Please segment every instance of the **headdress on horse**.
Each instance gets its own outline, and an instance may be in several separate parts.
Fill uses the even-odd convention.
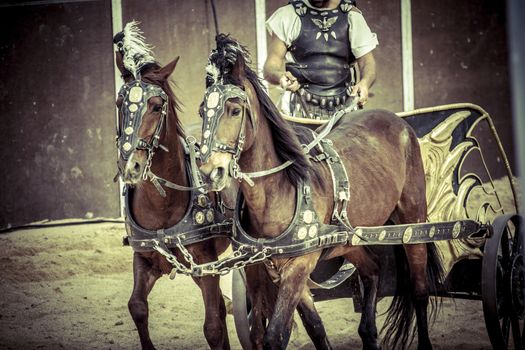
[[[148,64],[156,63],[152,51],[153,47],[145,42],[145,38],[142,31],[138,26],[139,22],[134,20],[126,24],[122,32],[118,33],[114,38],[114,42],[117,46],[118,50],[122,54],[124,67],[137,79],[139,78],[142,68]]]
[[[202,161],[206,162],[210,156],[212,151],[217,150],[231,153],[238,156],[238,154],[242,148],[242,144],[233,148],[215,140],[216,129],[218,125],[219,119],[223,116],[225,108],[225,104],[229,99],[238,98],[243,102],[247,102],[247,96],[242,87],[238,86],[241,82],[232,80],[235,78],[231,74],[236,64],[239,64],[238,60],[241,59],[246,63],[251,61],[248,51],[241,45],[227,35],[223,34],[219,34],[216,38],[216,48],[211,51],[206,68],[206,81],[207,89],[204,98],[202,110],[203,126],[203,132],[201,150],[201,157]],[[243,109],[243,119],[245,112]]]
[[[122,86],[119,92],[119,96],[122,100],[121,112],[122,116],[122,130],[117,129],[118,145],[121,156],[126,161],[135,149],[144,149],[149,151],[151,157],[154,149],[159,146],[159,138],[164,124],[164,120],[167,114],[168,100],[168,96],[161,87],[151,84],[145,82],[140,79],[142,69],[149,64],[158,64],[154,58],[151,46],[146,43],[142,31],[138,26],[139,22],[133,21],[126,24],[123,31],[114,36],[114,42],[117,46],[118,51],[122,54],[122,61],[124,66],[133,76],[136,79]],[[147,108],[147,101],[154,96],[160,96],[164,101],[162,109],[161,121],[157,125],[155,132],[151,140],[147,141],[138,136],[138,130],[142,122],[142,118]]]

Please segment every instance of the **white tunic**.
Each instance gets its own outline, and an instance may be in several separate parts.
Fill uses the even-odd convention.
[[[289,4],[288,5],[278,8],[266,22],[266,27],[270,35],[276,35],[288,48],[299,35],[301,30],[301,19],[296,13],[293,5]],[[378,44],[376,33],[372,33],[363,16],[360,12],[350,10],[348,13],[349,31],[349,39],[353,55],[357,58],[361,57],[374,49]],[[294,61],[288,52],[285,59],[290,62]],[[308,0],[304,0],[305,4],[310,7],[319,10],[323,10],[311,6]]]

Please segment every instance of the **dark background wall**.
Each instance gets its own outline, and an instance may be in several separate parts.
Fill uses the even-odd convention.
[[[96,216],[114,217],[119,215],[119,189],[111,180],[115,174],[113,53],[111,19],[111,0],[95,0],[49,5],[4,6],[0,0],[0,116],[2,121],[0,159],[4,170],[0,179],[0,227],[39,220]],[[460,102],[473,102],[485,108],[494,120],[508,154],[512,156],[512,142],[504,10],[504,3],[485,0],[446,1],[412,0],[415,100],[415,108]],[[180,60],[173,76],[177,86],[175,91],[183,105],[182,118],[186,125],[198,123],[196,112],[204,92],[204,69],[210,49],[214,46],[215,29],[209,0],[154,0],[150,1],[122,0],[122,21],[138,20],[159,61],[165,64],[180,54]],[[372,96],[367,108],[384,108],[396,111],[403,110],[401,48],[400,1],[372,0],[358,0],[358,4],[373,31],[377,33],[380,44],[375,53],[378,66],[378,79],[372,90]],[[216,0],[220,30],[230,33],[248,47],[256,64],[255,0]],[[287,0],[266,0],[267,18],[278,7],[286,4]]]
[[[0,227],[46,219],[79,218],[97,216],[119,216],[118,188],[111,181],[115,173],[114,122],[114,77],[111,53],[111,9],[108,0],[63,4],[0,7],[0,117],[2,121],[0,160],[3,170],[0,179]]]

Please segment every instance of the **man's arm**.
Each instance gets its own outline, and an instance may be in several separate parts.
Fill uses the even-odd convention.
[[[357,62],[359,69],[361,79],[352,89],[351,96],[359,96],[359,105],[363,105],[367,103],[368,99],[369,92],[369,88],[372,86],[376,79],[376,64],[375,59],[372,52],[368,52],[368,53],[358,58]]]
[[[290,72],[286,72],[285,67],[285,57],[287,50],[285,43],[279,39],[276,35],[272,35],[269,47],[268,57],[267,58],[263,68],[263,74],[265,79],[272,84],[279,85],[284,89],[295,91],[299,89],[300,85],[295,77]]]

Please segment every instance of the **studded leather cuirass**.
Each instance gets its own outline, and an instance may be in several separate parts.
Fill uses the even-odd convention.
[[[337,96],[343,94],[352,81],[352,76],[350,64],[356,60],[351,51],[349,39],[349,32],[348,13],[354,4],[354,0],[341,0],[340,4],[336,9],[320,11],[307,6],[302,0],[289,1],[301,19],[301,30],[299,35],[292,44],[289,50],[294,57],[295,63],[287,64],[287,69],[296,76],[306,91],[319,96]]]

